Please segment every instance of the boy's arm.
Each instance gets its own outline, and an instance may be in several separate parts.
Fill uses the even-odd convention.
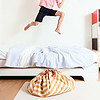
[[[61,1],[57,2],[58,9],[59,8],[61,8],[64,2],[64,0],[63,0],[60,2]]]

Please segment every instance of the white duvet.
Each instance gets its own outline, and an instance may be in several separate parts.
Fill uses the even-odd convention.
[[[91,66],[94,62],[93,58],[95,54],[96,53],[88,49],[75,46],[68,46],[64,47],[56,46],[51,46],[39,48],[36,48],[32,46],[22,45],[18,45],[10,49],[9,53],[8,51],[8,56],[6,61],[5,66],[12,67],[33,67],[33,64],[36,63],[36,66],[42,67],[57,68],[66,68],[83,67],[87,67]]]

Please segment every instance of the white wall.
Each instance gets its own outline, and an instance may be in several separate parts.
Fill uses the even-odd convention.
[[[39,9],[39,7],[38,5],[40,0],[0,0],[0,45],[6,45],[10,47],[11,46],[16,45],[14,44],[25,43],[32,44],[36,46],[58,45],[72,45],[76,44],[81,46],[84,47],[91,48],[91,13],[97,9],[100,8],[100,0],[65,0],[65,2],[63,6],[60,10],[64,12],[65,12],[65,17],[62,25],[61,28],[62,35],[58,35],[54,30],[55,30],[58,18],[59,17],[45,17],[43,23],[36,27],[32,27],[28,30],[26,32],[23,30],[24,28],[29,22],[34,21]],[[57,5],[53,8],[57,9]]]

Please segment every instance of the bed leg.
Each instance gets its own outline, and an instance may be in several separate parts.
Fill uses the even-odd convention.
[[[86,72],[84,76],[83,74],[83,77],[84,81],[98,81],[98,73],[97,76],[95,72],[95,74],[88,74],[90,73],[86,74]]]
[[[98,81],[99,70],[98,69],[98,64],[96,64],[98,63],[94,64],[90,67],[85,68],[83,73],[82,74],[82,75],[84,79],[84,81]]]

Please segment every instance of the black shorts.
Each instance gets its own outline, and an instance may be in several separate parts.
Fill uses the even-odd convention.
[[[45,16],[55,16],[55,14],[57,11],[58,10],[49,9],[45,7],[41,6],[41,7],[37,16],[35,20],[35,21],[39,22],[43,22],[42,21]]]

